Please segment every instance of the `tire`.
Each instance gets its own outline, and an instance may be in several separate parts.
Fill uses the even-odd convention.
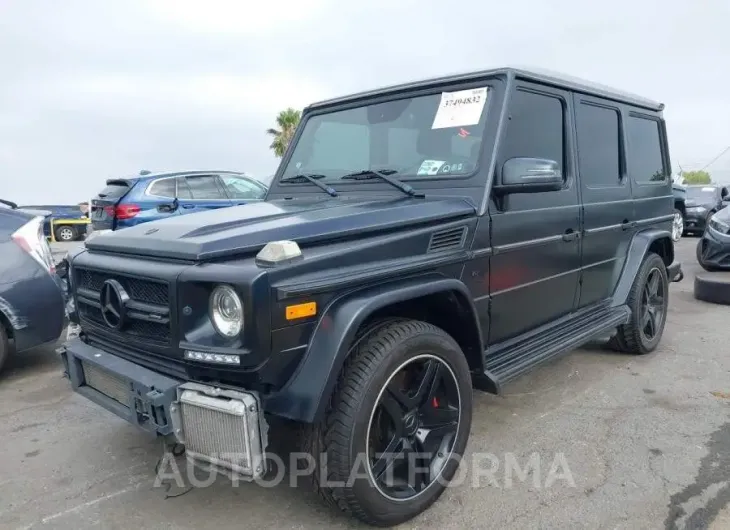
[[[684,230],[684,218],[683,214],[681,210],[675,208],[674,213],[673,225],[672,230],[672,238],[675,243],[680,240],[683,234]]]
[[[715,272],[721,270],[709,264],[704,260],[702,255],[703,245],[704,240],[702,237],[698,242],[696,246],[696,258],[701,267],[705,270],[709,272]]]
[[[669,293],[669,284],[665,264],[661,257],[651,252],[646,255],[639,269],[628,297],[627,304],[631,310],[631,317],[628,323],[618,327],[616,335],[611,339],[609,345],[620,352],[643,355],[652,352],[660,342],[666,321]],[[645,306],[645,291],[648,281],[656,276],[658,284],[657,289],[657,296],[652,298],[655,303],[653,332],[650,336],[647,328]]]
[[[696,275],[694,283],[694,295],[697,300],[718,304],[730,305],[730,272],[726,273],[710,274],[702,274]]]
[[[71,242],[76,240],[77,236],[77,231],[73,226],[69,225],[59,225],[54,230],[54,234],[56,241],[65,242]]]
[[[10,347],[7,333],[3,324],[0,321],[0,372],[2,372],[4,366],[9,356],[10,352]]]
[[[403,523],[423,512],[438,499],[454,476],[466,446],[471,426],[472,406],[471,375],[465,356],[455,341],[442,330],[428,323],[411,320],[397,320],[384,324],[371,333],[356,346],[341,373],[324,420],[307,431],[305,446],[317,463],[314,484],[326,503],[343,511],[370,525],[386,527]],[[431,476],[421,491],[406,499],[395,499],[390,489],[376,481],[371,459],[365,456],[376,450],[373,438],[382,420],[394,418],[387,411],[396,403],[400,414],[406,408],[400,408],[400,399],[409,400],[402,392],[386,393],[386,385],[393,386],[403,372],[419,366],[424,367],[424,374],[441,374],[434,380],[440,391],[434,394],[419,392],[424,401],[412,410],[420,414],[405,414],[400,424],[404,431],[410,429],[415,440],[425,432],[423,443],[427,445],[430,433],[439,432],[421,423],[420,411],[425,409],[427,414],[448,414],[447,428],[453,430],[450,444],[445,437],[433,454],[441,466],[435,477]],[[449,406],[458,395],[458,413]],[[449,387],[451,392],[439,393]],[[420,418],[411,423],[409,418]]]

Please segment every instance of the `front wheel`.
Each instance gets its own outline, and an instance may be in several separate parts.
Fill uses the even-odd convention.
[[[1,321],[0,323],[0,372],[1,372],[9,356],[10,352],[10,348],[7,333]]]
[[[441,329],[422,321],[398,320],[383,325],[362,341],[345,366],[324,422],[312,431],[310,445],[322,453],[313,455],[319,465],[317,485],[325,499],[364,522],[376,526],[393,526],[407,521],[425,510],[438,499],[455,475],[470,432],[472,409],[472,393],[470,371],[463,353],[456,342]]]

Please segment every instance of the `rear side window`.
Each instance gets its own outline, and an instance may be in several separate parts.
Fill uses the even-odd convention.
[[[628,163],[628,170],[638,184],[647,184],[663,182],[667,179],[667,173],[664,162],[662,148],[660,123],[656,120],[634,116],[629,116],[626,126],[629,152]]]
[[[564,113],[562,101],[556,97],[520,90],[513,95],[513,100],[510,106],[511,114],[502,150],[501,163],[515,157],[529,157],[549,159],[557,162],[562,171],[564,164]]]
[[[176,198],[176,193],[175,178],[166,178],[155,181],[150,188],[148,193],[157,197],[172,198]]]
[[[129,191],[129,186],[120,182],[119,184],[110,184],[104,187],[98,194],[99,198],[112,199],[117,199],[122,197]]]
[[[213,176],[189,176],[185,178],[193,200],[216,200],[225,199],[221,190],[218,186],[216,181],[217,177]]]
[[[582,102],[577,109],[576,122],[578,138],[578,153],[580,177],[583,184],[589,188],[612,187],[619,186],[621,178],[620,159],[620,140],[619,115],[616,109],[606,108]]]

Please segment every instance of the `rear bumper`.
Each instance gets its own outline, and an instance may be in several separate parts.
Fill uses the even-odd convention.
[[[85,343],[78,339],[71,339],[59,351],[74,391],[107,410],[148,432],[162,436],[170,436],[185,446],[187,458],[196,465],[244,478],[258,478],[266,472],[265,457],[267,427],[257,394],[241,390],[230,390],[182,381],[162,375]]]
[[[667,267],[667,274],[670,282],[679,282],[684,278],[684,274],[682,270],[680,262],[675,261]]]

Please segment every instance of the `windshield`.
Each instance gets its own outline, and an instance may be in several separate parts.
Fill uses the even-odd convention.
[[[691,200],[700,201],[706,200],[710,201],[714,200],[715,191],[715,187],[701,187],[687,187],[686,192],[686,197]]]
[[[281,176],[283,180],[302,174],[322,175],[328,180],[337,180],[346,175],[367,170],[391,170],[399,178],[432,178],[467,176],[476,170],[485,122],[488,91],[487,87],[401,99],[313,116],[307,120],[290,159]]]

